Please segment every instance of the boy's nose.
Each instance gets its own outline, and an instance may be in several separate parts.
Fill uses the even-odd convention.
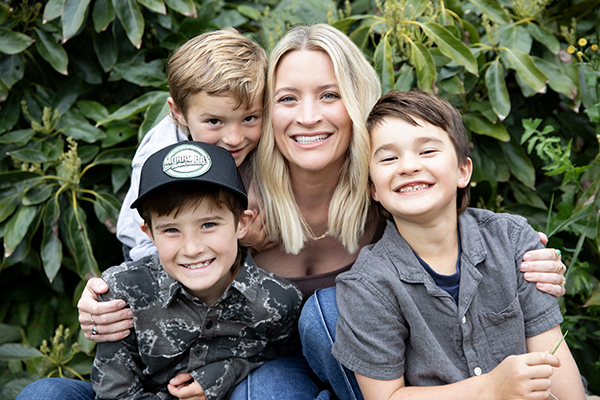
[[[244,138],[241,131],[241,128],[237,126],[233,126],[227,131],[222,140],[226,145],[231,147],[235,147],[239,145],[243,142],[243,138]]]
[[[397,172],[401,175],[406,174],[412,174],[418,172],[422,170],[422,166],[418,159],[418,158],[411,156],[404,157],[399,164]]]
[[[201,242],[195,235],[189,235],[184,238],[182,249],[185,256],[193,257],[203,252],[204,247]]]

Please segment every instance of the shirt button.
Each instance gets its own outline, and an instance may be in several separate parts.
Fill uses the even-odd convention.
[[[474,374],[477,376],[481,375],[482,371],[480,367],[475,367],[474,370]]]
[[[202,349],[201,348],[198,348],[194,349],[194,354],[197,356],[201,356],[202,352]]]
[[[463,316],[462,319],[462,323],[465,324],[466,322],[466,316]]]
[[[207,329],[211,329],[213,325],[213,321],[209,321],[205,324],[205,328]]]

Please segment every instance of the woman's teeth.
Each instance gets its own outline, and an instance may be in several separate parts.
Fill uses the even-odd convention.
[[[428,188],[431,185],[425,184],[420,184],[422,185],[417,185],[405,187],[402,188],[397,192],[402,193],[406,193],[414,191],[421,190]]]
[[[205,267],[214,261],[214,259],[212,259],[207,261],[195,264],[185,265],[183,266],[190,269],[196,269]]]
[[[310,136],[295,136],[294,139],[297,142],[301,144],[308,144],[320,141],[327,139],[330,135],[328,134],[320,134],[322,135]]]

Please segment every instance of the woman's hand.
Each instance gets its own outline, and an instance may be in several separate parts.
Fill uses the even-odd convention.
[[[181,400],[206,400],[206,397],[201,386],[197,383],[189,373],[183,373],[176,376],[170,380],[167,387],[171,395],[176,397]]]
[[[566,268],[561,260],[560,251],[553,249],[540,249],[528,251],[524,254],[522,263],[520,269],[524,274],[524,278],[528,281],[535,283],[539,290],[553,295],[557,297],[563,296],[565,292],[564,285]]]
[[[86,338],[98,342],[108,342],[121,340],[130,333],[129,329],[134,326],[132,313],[129,308],[124,308],[127,304],[122,300],[115,300],[107,302],[98,302],[98,294],[107,292],[108,287],[102,279],[98,278],[93,278],[88,281],[77,306],[79,310],[79,321]]]
[[[240,244],[249,248],[252,254],[254,254],[272,247],[277,243],[271,241],[268,237],[266,233],[262,218],[262,215],[259,210],[253,210],[254,218],[248,229],[246,235],[240,240]]]

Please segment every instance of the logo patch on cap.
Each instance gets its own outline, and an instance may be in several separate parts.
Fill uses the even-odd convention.
[[[209,170],[212,164],[211,158],[205,150],[195,145],[183,144],[171,150],[165,157],[163,161],[163,171],[168,175],[175,178],[185,178],[201,176]]]

